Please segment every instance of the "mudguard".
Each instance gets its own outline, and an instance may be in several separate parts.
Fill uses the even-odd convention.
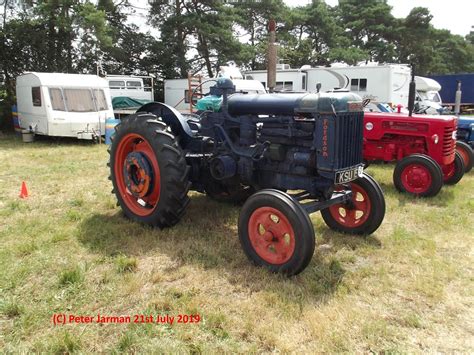
[[[189,141],[193,137],[193,133],[186,120],[181,113],[171,106],[158,102],[150,102],[140,107],[136,112],[144,112],[151,113],[162,119],[171,129],[174,135],[178,137],[185,142]]]

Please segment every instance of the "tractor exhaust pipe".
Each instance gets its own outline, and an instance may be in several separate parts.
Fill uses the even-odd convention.
[[[415,99],[416,91],[415,76],[414,72],[414,68],[412,67],[411,77],[411,81],[409,85],[409,91],[408,104],[409,116],[411,117],[413,113],[414,109]]]
[[[276,39],[276,27],[275,20],[271,19],[268,25],[269,34],[269,38],[267,58],[267,83],[269,92],[274,92],[276,85],[276,76],[277,54],[277,48],[275,43]]]
[[[454,108],[455,115],[459,116],[460,115],[461,101],[462,92],[461,89],[461,84],[462,84],[460,80],[458,80],[457,83],[457,89],[455,95],[455,110]]]

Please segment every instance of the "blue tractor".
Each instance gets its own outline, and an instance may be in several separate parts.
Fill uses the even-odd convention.
[[[469,172],[472,168],[474,163],[474,155],[473,151],[474,147],[474,116],[459,116],[458,120],[457,135],[457,143],[456,150],[460,153],[463,158],[465,165],[465,172]]]
[[[242,248],[251,261],[272,271],[292,275],[299,273],[309,264],[315,249],[315,235],[309,214],[320,210],[326,224],[335,231],[361,235],[374,233],[381,224],[385,213],[384,195],[378,183],[363,171],[363,113],[360,97],[349,93],[311,94],[292,93],[282,94],[255,94],[234,93],[235,87],[230,79],[220,78],[207,96],[198,101],[198,114],[182,114],[166,104],[154,102],[146,105],[117,125],[110,151],[110,171],[116,197],[126,216],[136,221],[161,228],[173,226],[180,220],[189,202],[188,193],[190,189],[224,201],[243,202],[238,224],[238,233]]]

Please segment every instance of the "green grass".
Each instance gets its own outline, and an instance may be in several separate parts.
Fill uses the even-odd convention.
[[[302,274],[289,279],[252,266],[241,251],[237,236],[238,207],[217,203],[198,193],[192,193],[187,213],[176,227],[163,230],[154,229],[131,222],[124,218],[111,191],[111,183],[108,179],[106,147],[83,142],[43,140],[27,145],[11,137],[0,139],[0,156],[3,168],[0,173],[0,339],[0,352],[86,353],[91,352],[181,352],[185,353],[230,352],[250,353],[261,352],[473,352],[474,287],[472,250],[474,231],[474,172],[464,178],[458,185],[445,187],[436,198],[418,199],[396,193],[391,180],[393,165],[370,166],[369,170],[385,191],[387,211],[384,223],[374,235],[366,238],[342,235],[328,230],[318,213],[311,215],[316,231],[317,249],[309,266]],[[186,324],[82,324],[52,325],[54,313],[81,315],[159,315],[200,314],[201,322]],[[23,200],[18,197],[22,180],[27,183],[30,197]]]

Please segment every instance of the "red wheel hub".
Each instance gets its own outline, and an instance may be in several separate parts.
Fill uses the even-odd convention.
[[[160,172],[158,162],[151,146],[141,135],[130,133],[121,139],[116,150],[114,165],[114,172],[118,191],[127,207],[135,214],[141,216],[146,216],[152,213],[156,207],[158,203],[160,195]]]
[[[333,205],[328,208],[335,221],[348,228],[354,228],[359,226],[366,222],[370,215],[372,206],[367,192],[361,187],[355,183],[351,183],[352,195],[352,200],[347,203]]]
[[[130,191],[133,196],[141,198],[149,194],[153,189],[152,185],[153,177],[153,171],[150,164],[145,156],[139,152],[132,152],[127,155],[123,169],[124,181],[127,187],[128,191]]]
[[[292,256],[295,249],[295,236],[293,228],[285,215],[280,211],[271,207],[260,207],[254,211],[250,217],[248,224],[248,228],[249,238],[253,248],[258,255],[260,257],[268,263],[276,265],[286,263]]]
[[[411,164],[406,166],[401,173],[401,182],[405,189],[409,192],[414,194],[418,194],[426,192],[432,184],[432,177],[430,172],[427,167],[419,164]]]

